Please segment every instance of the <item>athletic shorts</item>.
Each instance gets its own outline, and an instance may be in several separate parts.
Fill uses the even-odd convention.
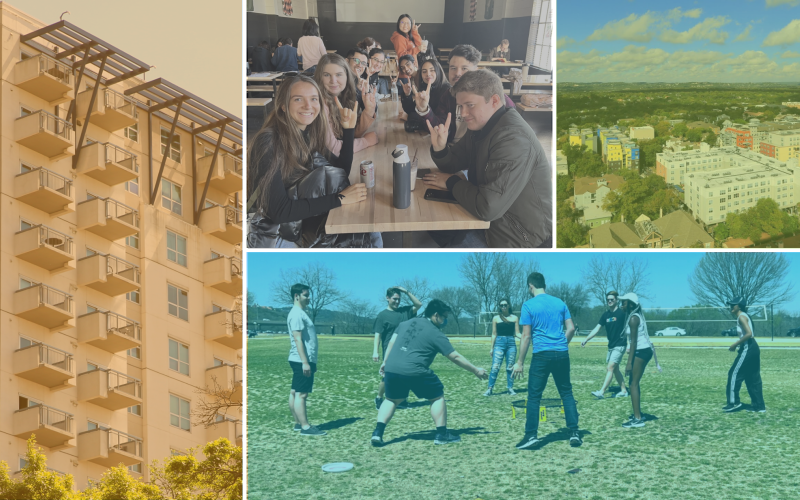
[[[648,347],[649,348],[639,349],[635,351],[635,357],[640,358],[644,360],[646,366],[648,362],[652,359],[653,355],[653,349]]]
[[[411,391],[420,399],[434,399],[443,396],[444,388],[439,378],[432,372],[424,375],[414,376],[407,376],[386,372],[385,375],[385,395],[387,399],[397,400],[406,399]]]
[[[620,364],[624,354],[625,354],[626,348],[625,346],[619,346],[617,347],[609,348],[606,361],[607,364],[611,363]]]
[[[312,391],[314,379],[314,375],[317,370],[317,366],[316,363],[309,363],[311,368],[311,374],[308,378],[303,374],[302,363],[289,361],[293,374],[291,389],[298,393],[311,393]]]

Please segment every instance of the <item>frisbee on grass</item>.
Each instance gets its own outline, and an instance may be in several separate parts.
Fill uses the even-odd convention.
[[[344,462],[337,463],[331,463],[323,465],[321,469],[325,472],[334,473],[346,472],[354,468],[354,466],[352,463]]]

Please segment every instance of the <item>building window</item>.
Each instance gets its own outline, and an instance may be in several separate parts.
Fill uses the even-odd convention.
[[[180,186],[163,178],[161,191],[162,195],[162,206],[170,210],[178,215],[182,215],[182,205],[181,186]]]
[[[127,355],[130,357],[137,359],[141,359],[141,348],[137,347],[126,350],[127,351]]]
[[[224,361],[218,358],[214,358],[213,361],[213,367],[221,366],[225,364]]]
[[[139,249],[139,235],[137,232],[137,234],[125,237],[125,242],[127,246],[137,249]]]
[[[41,401],[33,399],[23,395],[18,395],[18,409],[22,409],[42,404]]]
[[[190,431],[190,402],[174,395],[170,395],[170,425],[177,427],[183,430]]]
[[[140,474],[142,474],[142,465],[143,464],[140,463],[129,466],[128,467],[128,471]]]
[[[177,317],[186,321],[188,321],[188,291],[179,288],[171,284],[168,284],[168,313],[173,316]]]
[[[187,242],[186,238],[167,229],[167,259],[187,268]]]
[[[32,280],[26,278],[20,277],[20,281],[19,290],[24,289],[33,286],[37,283]]]
[[[168,156],[173,160],[177,162],[181,162],[181,156],[180,152],[181,148],[180,134],[176,133],[174,134],[171,145],[168,144],[169,138],[169,129],[161,128],[161,154],[166,156],[168,147],[169,147],[169,151]]]
[[[189,350],[188,346],[172,339],[169,339],[169,368],[182,374],[189,375]]]
[[[126,181],[124,185],[125,189],[130,192],[137,195],[139,194],[139,186],[138,179],[135,179],[130,181]]]
[[[20,117],[24,117],[33,114],[34,110],[32,108],[20,105]]]
[[[124,136],[129,139],[135,142],[138,142],[138,123],[135,124],[124,129]],[[163,148],[162,153],[163,155]]]
[[[126,299],[137,304],[140,304],[140,293],[141,292],[137,291],[126,292]]]
[[[142,416],[142,405],[133,405],[135,406],[128,407],[127,410],[128,413],[138,416]]]

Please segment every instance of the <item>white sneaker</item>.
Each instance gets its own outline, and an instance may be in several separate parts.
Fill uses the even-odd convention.
[[[619,398],[628,397],[629,395],[630,394],[626,391],[627,392],[618,392],[615,396],[615,398]]]
[[[488,388],[483,394],[483,396],[491,396],[492,394],[493,389],[492,388]]]
[[[513,396],[517,394],[512,388],[509,388],[508,390],[508,394],[511,396]]]
[[[604,399],[604,394],[601,390],[597,390],[590,393],[599,399]]]

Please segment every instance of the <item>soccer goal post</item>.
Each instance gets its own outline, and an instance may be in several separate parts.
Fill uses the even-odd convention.
[[[660,307],[643,307],[643,313],[651,336],[681,336],[685,335],[698,336],[736,336],[736,321],[726,307],[697,306],[672,308]],[[768,336],[768,323],[771,319],[768,305],[749,305],[747,313],[753,321],[754,336]]]

